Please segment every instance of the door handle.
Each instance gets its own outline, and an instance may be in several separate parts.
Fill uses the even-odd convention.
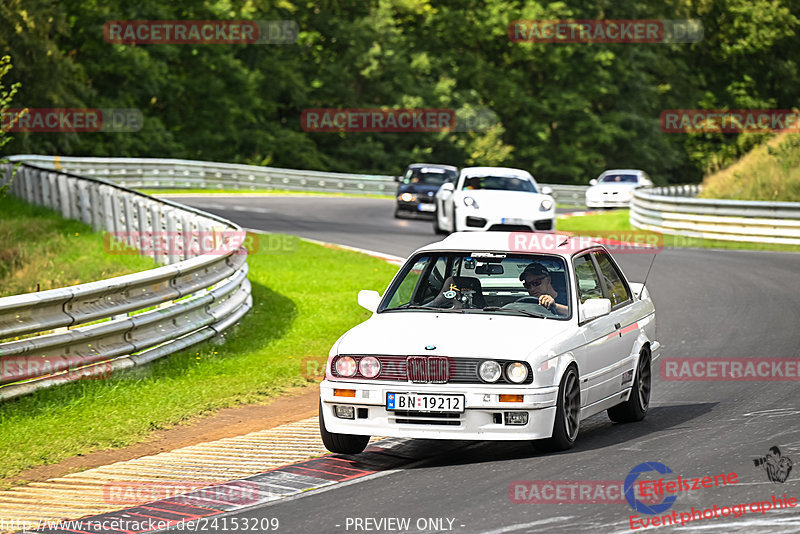
[[[621,327],[620,323],[616,323],[614,324],[615,328],[616,329],[620,329]]]

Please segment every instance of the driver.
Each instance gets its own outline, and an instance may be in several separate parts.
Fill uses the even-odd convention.
[[[531,262],[524,270],[519,277],[530,296],[538,298],[538,303],[555,314],[565,316],[569,313],[565,294],[561,295],[553,288],[550,274],[547,268],[540,263],[536,262]]]

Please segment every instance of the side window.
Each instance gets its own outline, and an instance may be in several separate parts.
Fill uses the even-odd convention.
[[[630,299],[630,293],[620,273],[605,252],[596,252],[595,256],[601,271],[613,307],[626,302]]]
[[[404,278],[392,297],[387,308],[392,308],[404,305],[409,304],[417,286],[418,286],[422,275],[426,267],[430,261],[430,257],[421,257],[415,263],[408,274]]]
[[[575,258],[574,264],[577,281],[578,296],[581,303],[591,298],[603,298],[602,286],[596,272],[593,264],[588,254]]]

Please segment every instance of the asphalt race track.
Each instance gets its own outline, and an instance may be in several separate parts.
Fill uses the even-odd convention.
[[[650,413],[642,423],[616,426],[603,413],[583,422],[576,448],[561,454],[540,454],[528,442],[451,443],[418,440],[411,444],[415,460],[405,466],[307,494],[230,514],[229,518],[279,518],[279,532],[398,532],[397,524],[388,518],[410,519],[408,532],[632,532],[628,517],[636,513],[626,502],[569,504],[512,503],[509,491],[515,481],[621,481],[641,462],[661,462],[686,479],[736,472],[739,483],[725,487],[704,489],[679,494],[669,513],[771,500],[773,495],[800,498],[800,397],[797,381],[664,381],[656,365]],[[658,338],[663,343],[662,358],[769,357],[800,360],[800,255],[784,253],[669,249],[658,254],[647,284],[657,306]],[[436,240],[430,220],[397,220],[392,217],[392,200],[301,196],[295,197],[171,198],[223,216],[247,228],[286,233],[404,256],[419,246]],[[681,529],[711,532],[800,532],[798,507],[761,513],[749,509],[745,516],[691,521]],[[785,483],[769,482],[765,470],[754,465],[754,459],[764,456],[775,444],[795,465]],[[641,281],[653,256],[641,254],[616,255],[629,280]]]

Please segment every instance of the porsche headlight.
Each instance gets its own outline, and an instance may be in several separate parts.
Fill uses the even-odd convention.
[[[402,193],[399,198],[401,201],[408,202],[412,201],[414,199],[414,195],[413,195],[409,193]]]
[[[381,367],[380,361],[376,358],[372,356],[367,356],[360,359],[359,366],[359,370],[362,375],[367,378],[372,378],[376,377],[380,373]]]
[[[496,382],[500,378],[501,374],[501,367],[499,363],[491,360],[488,360],[481,363],[479,367],[479,375],[482,380],[486,382]]]
[[[508,380],[513,383],[519,384],[524,382],[528,376],[528,370],[526,365],[520,362],[515,362],[507,365],[505,373]]]
[[[351,377],[355,375],[357,368],[356,362],[353,357],[348,356],[344,356],[337,359],[335,363],[335,369],[338,375],[346,377]]]
[[[471,207],[475,209],[478,209],[479,207],[477,203],[474,198],[468,196],[463,198],[463,202],[467,207]]]
[[[540,206],[540,211],[548,211],[553,208],[553,204],[552,200],[548,199],[543,199]]]

